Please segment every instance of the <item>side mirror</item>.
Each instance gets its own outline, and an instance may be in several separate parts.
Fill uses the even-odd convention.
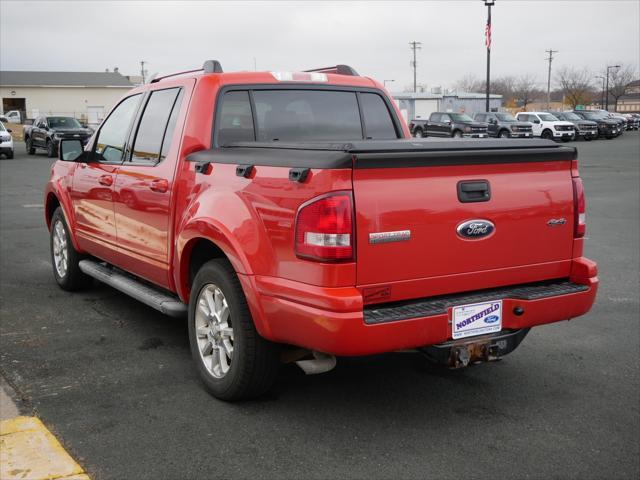
[[[7,129],[5,130],[9,133],[12,133],[12,129]]]
[[[84,157],[84,151],[82,143],[80,140],[70,139],[62,139],[59,144],[58,158],[63,161],[67,161],[74,162],[79,160]]]
[[[495,124],[497,123],[496,119],[492,118],[490,118],[489,121],[490,124]]]
[[[539,119],[535,119],[534,118],[533,123],[538,124],[542,123],[541,122]]]
[[[448,125],[452,124],[451,123],[451,120],[444,120],[443,124],[444,123]]]

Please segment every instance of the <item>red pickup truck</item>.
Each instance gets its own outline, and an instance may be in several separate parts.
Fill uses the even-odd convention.
[[[45,191],[46,221],[50,231],[53,274],[62,289],[77,290],[96,278],[167,314],[188,317],[190,343],[195,363],[207,389],[220,399],[233,400],[262,394],[273,384],[280,362],[296,362],[308,373],[324,372],[335,366],[335,356],[353,356],[412,349],[422,352],[431,360],[454,368],[496,359],[516,349],[531,327],[576,317],[587,312],[595,300],[598,282],[595,263],[583,257],[585,201],[574,148],[542,140],[413,140],[395,105],[378,82],[361,76],[345,65],[305,72],[257,72],[223,73],[218,61],[207,61],[201,70],[163,77],[127,93],[84,147],[81,141],[63,139]]]

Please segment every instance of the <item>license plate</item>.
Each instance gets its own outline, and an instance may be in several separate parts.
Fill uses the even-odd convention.
[[[452,338],[457,339],[497,332],[502,329],[502,300],[495,301],[463,305],[452,308]]]

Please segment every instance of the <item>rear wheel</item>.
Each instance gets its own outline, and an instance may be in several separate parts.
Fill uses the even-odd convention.
[[[55,147],[52,141],[51,140],[47,140],[46,148],[47,150],[47,156],[51,158],[55,157],[56,155]]]
[[[27,153],[27,154],[32,155],[36,154],[35,153],[35,149],[33,146],[32,138],[28,137],[27,138],[25,141],[25,145]]]
[[[53,214],[51,222],[50,242],[51,258],[54,276],[59,286],[63,289],[69,291],[74,291],[79,289],[91,282],[91,278],[85,275],[79,268],[79,263],[82,258],[80,254],[75,250],[71,241],[68,228],[61,208],[59,206]]]
[[[271,388],[277,375],[279,364],[277,345],[264,339],[256,331],[243,291],[237,276],[230,264],[226,260],[216,259],[204,264],[194,278],[189,306],[189,336],[192,355],[201,378],[209,392],[219,399],[230,401],[250,398],[263,394]]]

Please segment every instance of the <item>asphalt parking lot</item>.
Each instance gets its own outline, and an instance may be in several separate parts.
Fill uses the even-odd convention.
[[[599,262],[601,285],[596,305],[586,317],[533,330],[519,349],[503,361],[454,372],[425,367],[418,354],[399,353],[338,361],[338,367],[328,374],[306,377],[294,367],[285,368],[273,392],[257,401],[227,404],[210,397],[203,389],[192,366],[185,323],[164,316],[110,288],[98,285],[82,293],[70,294],[59,289],[53,280],[42,206],[42,190],[52,161],[44,155],[27,156],[20,142],[14,160],[0,159],[0,253],[1,373],[24,413],[36,413],[94,479],[156,478],[475,478],[638,478],[640,474],[639,335],[638,273],[639,269],[640,133],[629,132],[614,141],[577,142],[588,203],[588,238],[585,254]]]

